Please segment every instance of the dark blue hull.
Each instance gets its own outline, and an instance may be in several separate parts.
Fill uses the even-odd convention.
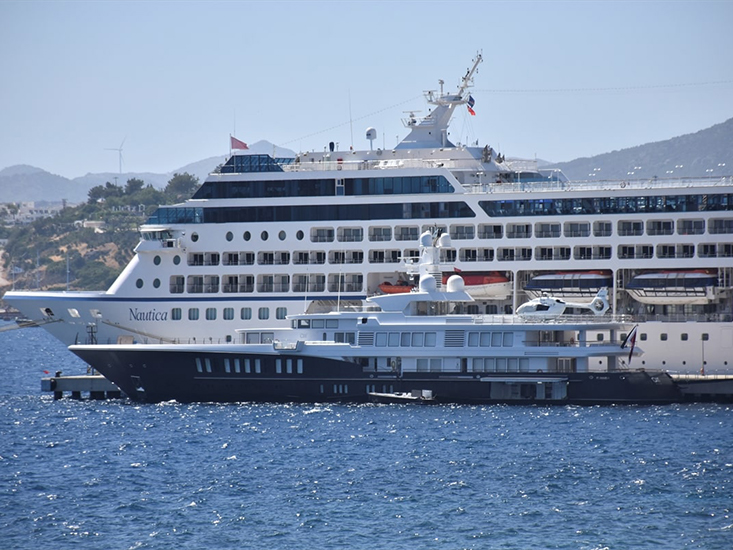
[[[685,401],[679,389],[667,374],[656,372],[562,373],[504,373],[376,372],[353,362],[304,356],[299,354],[261,355],[209,352],[205,350],[185,351],[129,349],[111,349],[100,346],[72,347],[72,351],[117,385],[132,399],[147,402],[175,400],[181,402],[231,402],[254,401],[279,402],[368,402],[368,392],[409,392],[416,389],[432,391],[438,402],[474,404],[493,403],[591,404],[661,404]]]

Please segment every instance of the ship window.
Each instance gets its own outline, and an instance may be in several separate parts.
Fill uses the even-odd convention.
[[[501,346],[502,338],[502,333],[498,332],[494,332],[496,333],[491,333],[492,335],[492,341],[491,343],[492,347],[499,347]]]
[[[180,256],[176,255],[175,257],[174,255],[173,261],[174,265],[179,265],[181,260]]]
[[[251,235],[249,231],[245,231],[243,234],[243,239],[244,241],[248,241],[251,239]]]
[[[400,337],[398,332],[393,332],[389,333],[389,347],[395,347],[399,346],[399,339]]]
[[[487,332],[482,332],[481,335],[481,339],[480,343],[481,347],[489,347],[491,344],[491,333]]]
[[[144,283],[142,279],[138,278],[136,282],[136,287],[138,288],[142,288]]]
[[[312,328],[324,328],[325,324],[323,319],[319,319],[321,320],[312,320]]]
[[[254,367],[255,373],[261,373],[261,360],[259,359],[255,359],[255,362]]]
[[[303,359],[299,359],[301,358],[297,359],[297,367],[296,365],[297,373],[299,374],[303,374]]]
[[[369,241],[391,241],[391,227],[370,227],[369,232]]]
[[[326,328],[338,328],[338,321],[336,320],[328,320],[327,318],[326,323]]]
[[[279,319],[285,319],[287,315],[287,308],[283,307],[278,307],[276,310],[276,318]]]
[[[231,371],[230,359],[229,358],[225,358],[224,361],[224,369],[226,373],[230,373]]]
[[[703,333],[701,336],[702,341],[708,341],[709,339],[709,333]]]
[[[240,311],[240,318],[243,320],[247,320],[251,319],[252,315],[252,311],[250,307],[242,307]]]
[[[436,339],[437,333],[435,332],[428,332],[426,333],[425,334],[425,346],[428,347],[435,347],[436,345]]]
[[[204,360],[205,362],[206,373],[211,373],[212,371],[211,361],[210,358],[205,358]]]
[[[646,341],[647,339],[647,333],[640,333],[640,341]]]
[[[286,239],[286,232],[284,231],[280,231],[278,235],[279,239],[282,241]]]
[[[158,255],[157,254],[154,258],[154,265],[160,265],[161,261],[161,257]]]
[[[331,228],[313,228],[311,231],[311,242],[333,242],[334,238],[334,230]]]
[[[450,227],[450,235],[452,239],[460,240],[471,239],[475,238],[475,226],[471,225],[455,225]]]
[[[302,230],[298,230],[300,231],[297,231],[296,236],[297,240],[302,240],[304,237],[304,233]]]
[[[660,336],[660,340],[663,341],[667,341],[668,337],[667,333],[662,333]]]
[[[412,347],[423,347],[424,343],[424,333],[420,332],[416,332],[412,334]]]
[[[471,347],[477,347],[479,343],[479,333],[475,332],[469,332],[468,337],[468,346]]]
[[[258,317],[260,320],[264,320],[269,319],[269,308],[265,307],[261,307],[258,311]]]
[[[188,313],[188,319],[191,320],[198,320],[199,318],[199,309],[197,308],[189,308]]]
[[[224,320],[233,320],[234,318],[234,308],[228,307],[223,309],[223,316]]]
[[[275,370],[276,374],[282,374],[282,359],[278,358],[275,363]]]
[[[689,338],[687,333],[682,333],[681,336],[681,340],[683,341],[687,341],[688,339]]]
[[[376,344],[374,344],[378,347],[386,347],[387,345],[387,333],[381,332],[380,332],[376,334]]]
[[[197,242],[199,238],[198,234],[194,232],[194,233],[191,234],[191,238],[192,242]]]
[[[181,320],[182,316],[182,312],[181,308],[172,308],[171,312],[171,316],[172,320]]]
[[[234,369],[235,373],[241,373],[241,367],[240,360],[239,358],[235,358],[234,361]]]
[[[503,346],[506,347],[511,347],[513,346],[514,334],[510,332],[508,332],[503,334]]]
[[[197,372],[202,373],[203,371],[201,360],[199,357],[196,357],[195,360],[197,371]]]
[[[612,232],[612,223],[605,221],[597,221],[593,223],[593,228],[594,236],[598,237],[602,237],[611,236]]]
[[[227,241],[232,241],[233,239],[233,233],[230,231],[226,233],[226,237],[225,237]]]
[[[185,280],[184,276],[171,276],[170,278],[169,289],[171,293],[184,293]]]

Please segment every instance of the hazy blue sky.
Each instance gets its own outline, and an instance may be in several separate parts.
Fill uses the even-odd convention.
[[[392,147],[405,132],[400,119],[408,109],[427,111],[421,92],[437,88],[440,77],[453,90],[479,49],[485,59],[475,80],[476,117],[460,112],[451,125],[452,140],[493,145],[507,155],[564,161],[698,131],[733,117],[733,1],[548,2],[384,1],[210,1],[0,1],[0,168],[27,163],[67,177],[118,169],[117,148],[124,139],[124,171],[165,172],[204,158],[227,153],[230,132],[249,143],[262,139],[296,150],[320,150],[330,141],[351,145],[350,104],[355,149],[368,148],[363,132],[369,125],[378,129],[378,146]]]

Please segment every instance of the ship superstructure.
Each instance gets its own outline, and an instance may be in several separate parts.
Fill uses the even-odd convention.
[[[409,289],[417,283],[404,266],[406,260],[419,257],[419,235],[433,228],[451,237],[452,246],[440,250],[444,268],[438,279],[459,273],[475,301],[465,305],[468,314],[511,314],[525,301],[546,294],[591,302],[601,288],[608,287],[612,312],[631,316],[640,324],[639,337],[645,351],[639,366],[684,371],[724,371],[730,368],[733,346],[733,178],[658,179],[619,181],[568,181],[560,172],[539,170],[535,162],[506,159],[489,145],[454,145],[447,128],[456,109],[473,105],[469,90],[481,59],[479,54],[455,93],[428,91],[425,96],[432,109],[425,117],[407,116],[407,135],[395,149],[373,149],[374,130],[366,131],[370,149],[339,151],[334,147],[285,159],[262,155],[234,154],[209,177],[191,199],[177,205],[160,207],[141,228],[141,240],[130,263],[106,292],[8,292],[4,299],[66,343],[167,342],[224,344],[236,341],[237,330],[286,322],[287,315],[360,305],[370,296]]]

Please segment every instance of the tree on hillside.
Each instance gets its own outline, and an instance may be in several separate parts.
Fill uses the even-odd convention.
[[[131,178],[127,180],[127,182],[124,191],[125,195],[132,195],[139,191],[143,189],[144,185],[144,181],[140,179],[136,178]]]
[[[183,174],[175,173],[167,185],[164,191],[166,195],[175,200],[179,201],[190,197],[199,186],[199,181],[197,177],[184,172]]]

